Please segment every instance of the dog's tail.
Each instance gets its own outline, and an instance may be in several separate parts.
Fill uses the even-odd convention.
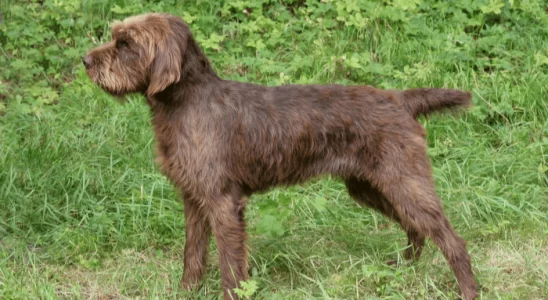
[[[452,110],[469,107],[472,104],[471,99],[471,93],[453,89],[423,88],[419,88],[417,89],[410,89],[402,92],[404,106],[409,113],[415,118],[421,115],[425,116],[433,112],[444,110]]]

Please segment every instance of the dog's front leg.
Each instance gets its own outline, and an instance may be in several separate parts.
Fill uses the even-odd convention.
[[[204,212],[197,200],[185,194],[184,199],[184,210],[186,222],[186,238],[184,258],[184,271],[181,284],[187,290],[197,287],[206,269],[207,257],[207,252],[209,245],[209,239],[211,232],[210,223],[208,217]]]
[[[232,289],[240,287],[240,281],[244,281],[248,279],[247,264],[247,255],[245,243],[246,239],[244,212],[245,208],[244,201],[232,195],[227,195],[216,198],[209,206],[208,210],[213,231],[215,236],[219,254],[220,270],[224,295],[224,299],[239,299]]]

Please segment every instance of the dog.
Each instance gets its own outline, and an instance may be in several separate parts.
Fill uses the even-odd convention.
[[[150,106],[157,148],[157,161],[161,170],[182,195],[186,222],[186,241],[184,253],[184,269],[181,285],[186,289],[196,288],[204,274],[210,234],[214,234],[218,248],[224,299],[238,299],[233,290],[248,277],[244,212],[246,199],[252,194],[277,186],[293,185],[328,173],[344,181],[350,196],[360,204],[375,209],[401,225],[408,235],[407,259],[419,259],[426,237],[431,238],[446,258],[459,284],[461,296],[468,300],[477,298],[477,288],[465,242],[454,230],[445,216],[433,182],[425,139],[426,133],[416,117],[438,111],[463,109],[471,104],[471,93],[454,89],[420,88],[405,90],[383,90],[368,86],[320,85],[287,85],[270,87],[221,79],[216,73],[185,22],[179,17],[163,13],[148,13],[127,18],[113,24],[111,41],[89,51],[82,59],[88,76],[105,91],[115,96],[137,93],[144,95]]]

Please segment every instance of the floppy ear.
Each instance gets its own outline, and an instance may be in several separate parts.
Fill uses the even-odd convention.
[[[150,80],[146,95],[150,96],[162,91],[172,84],[180,80],[182,63],[182,49],[175,39],[167,38],[164,42],[157,46],[155,53],[154,58],[150,67],[150,72],[149,76]]]

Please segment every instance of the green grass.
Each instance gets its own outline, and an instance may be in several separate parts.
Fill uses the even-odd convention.
[[[178,298],[217,299],[221,294],[216,247],[212,242],[208,270],[202,289],[190,296],[177,287],[183,270],[184,224],[183,207],[176,192],[154,165],[154,141],[145,100],[133,95],[122,105],[90,83],[78,58],[97,41],[109,40],[108,21],[152,10],[170,12],[185,17],[219,74],[224,78],[272,85],[286,83],[324,83],[369,84],[385,88],[407,88],[423,86],[449,87],[473,90],[475,107],[462,116],[434,116],[420,121],[426,126],[436,185],[447,215],[458,232],[467,240],[483,299],[548,299],[548,18],[543,1],[331,1],[264,0],[246,1],[48,1],[40,2],[7,0],[0,5],[0,159],[0,299],[117,298]],[[248,209],[251,280],[257,283],[256,299],[455,299],[457,285],[440,251],[429,242],[419,262],[398,267],[385,265],[386,260],[399,259],[406,242],[405,234],[396,225],[375,212],[358,207],[348,196],[340,180],[326,177],[287,189],[277,189],[252,197]]]

